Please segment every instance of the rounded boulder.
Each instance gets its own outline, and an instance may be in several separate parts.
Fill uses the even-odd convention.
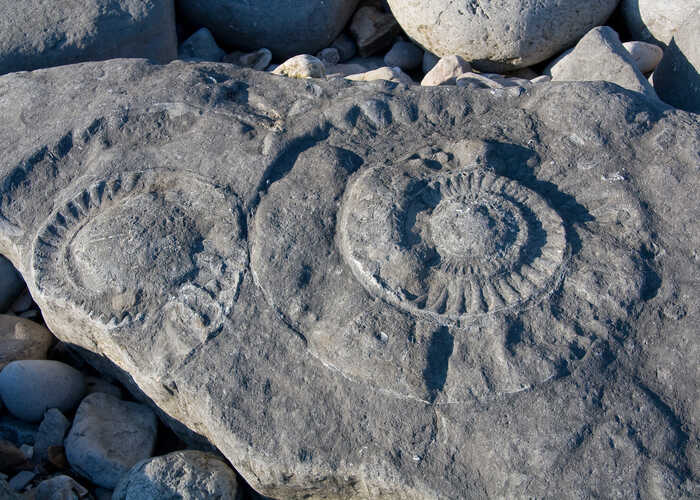
[[[387,0],[392,12],[403,29],[409,36],[427,50],[439,56],[457,55],[472,63],[474,67],[482,71],[502,72],[532,65],[542,61],[572,45],[592,28],[605,22],[616,7],[617,0],[592,0],[584,4],[578,0],[471,0],[464,2],[454,2],[447,0],[424,1],[400,0]]]
[[[16,417],[27,422],[37,422],[41,421],[47,409],[56,408],[65,413],[72,411],[78,404],[86,392],[86,384],[82,374],[70,366],[58,361],[48,360],[21,360],[9,363],[0,373],[0,395],[7,409]]]
[[[179,9],[191,24],[208,27],[220,43],[231,49],[256,50],[262,47],[269,48],[276,59],[285,59],[301,53],[315,53],[331,44],[341,31],[357,6],[358,0],[318,0],[302,2],[291,0],[246,1],[240,0],[177,0]]]

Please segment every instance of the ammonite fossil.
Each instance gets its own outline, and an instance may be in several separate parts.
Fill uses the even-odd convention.
[[[435,171],[425,167],[400,170],[375,166],[363,172],[354,182],[347,193],[340,218],[340,242],[346,261],[367,290],[408,311],[447,320],[457,320],[518,307],[545,294],[558,279],[566,251],[565,228],[559,215],[535,192],[515,181],[480,168]]]

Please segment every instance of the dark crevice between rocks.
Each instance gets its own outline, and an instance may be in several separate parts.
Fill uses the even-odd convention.
[[[433,334],[428,347],[426,367],[423,372],[426,387],[428,391],[428,399],[431,403],[434,402],[442,390],[446,382],[449,365],[449,360],[452,355],[454,344],[454,338],[449,332],[447,326],[440,326]]]

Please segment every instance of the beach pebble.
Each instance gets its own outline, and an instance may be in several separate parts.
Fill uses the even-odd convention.
[[[67,458],[72,468],[97,485],[110,489],[114,488],[121,477],[136,463],[152,455],[155,443],[157,428],[157,420],[152,410],[144,405],[120,400],[111,395],[103,393],[94,393],[85,397],[77,410],[72,427],[64,442]]]
[[[357,46],[355,42],[352,37],[345,33],[341,33],[333,42],[330,47],[338,50],[340,59],[340,62],[344,62],[354,57],[357,53]]]
[[[385,80],[400,83],[407,85],[415,85],[415,83],[409,76],[402,72],[400,68],[396,67],[384,67],[362,73],[349,75],[344,78],[355,81],[366,81]]]
[[[48,459],[48,448],[52,446],[63,446],[64,438],[71,424],[69,420],[56,408],[47,410],[37,432],[34,447],[34,463],[40,463]]]
[[[325,77],[325,69],[323,63],[317,58],[308,54],[303,54],[291,58],[287,60],[273,71],[273,74],[285,76],[292,78],[299,78],[303,79],[310,78],[321,78]]]
[[[87,489],[78,483],[72,478],[66,475],[59,475],[43,481],[33,490],[34,496],[34,500],[75,500],[86,497],[89,493]]]
[[[48,360],[22,360],[9,363],[0,373],[0,395],[5,405],[12,414],[18,418],[27,422],[39,422],[48,408],[57,408],[65,413],[73,410],[84,396],[86,389],[85,381],[82,374],[70,366],[58,361]]]
[[[441,58],[433,68],[426,74],[421,82],[421,86],[455,85],[457,77],[465,73],[471,72],[471,65],[459,56],[453,55]]]
[[[654,71],[661,60],[663,56],[663,50],[658,46],[650,43],[638,41],[623,42],[623,45],[630,54],[635,62],[641,73],[648,73]]]
[[[337,48],[330,47],[322,50],[318,53],[316,57],[322,61],[325,66],[338,64],[340,61],[340,54]]]
[[[405,71],[410,71],[421,66],[424,52],[421,48],[410,42],[400,40],[396,42],[385,56],[384,61],[388,67],[398,67]]]
[[[18,492],[25,488],[37,475],[35,471],[23,470],[18,473],[10,479],[9,484],[10,488]]]
[[[51,332],[45,327],[33,321],[15,316],[7,315],[0,315],[0,370],[10,362],[18,360],[45,359],[53,339]]]
[[[115,490],[112,499],[119,500],[159,499],[164,500],[217,498],[231,500],[243,499],[243,494],[234,471],[228,465],[212,454],[194,450],[184,450],[142,461],[134,466],[122,479]]]

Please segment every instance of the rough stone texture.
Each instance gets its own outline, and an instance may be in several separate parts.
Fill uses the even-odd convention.
[[[219,47],[210,31],[205,28],[200,28],[186,40],[181,44],[178,50],[178,57],[181,59],[192,59],[217,62],[222,60],[226,54],[224,50]]]
[[[24,281],[11,264],[5,257],[0,256],[0,312],[5,312],[9,308],[25,287]]]
[[[619,0],[591,0],[583,3],[579,0],[472,0],[457,2],[446,0],[420,1],[410,0],[389,0],[390,9],[405,32],[427,50],[439,56],[458,55],[471,62],[474,67],[482,71],[499,72],[532,65],[547,59],[574,43],[592,28],[605,22],[617,4]]]
[[[620,9],[626,25],[634,39],[666,45],[675,34],[677,30],[698,4],[696,0],[621,0]]]
[[[639,69],[631,55],[622,45],[616,32],[608,27],[599,27],[593,29],[582,38],[571,52],[567,54],[546,70],[547,74],[552,76],[552,81],[595,81],[599,80],[612,82],[623,87],[646,95],[650,97],[656,97],[654,90]]]
[[[286,76],[292,78],[308,79],[309,78],[321,78],[325,77],[325,68],[323,62],[316,57],[306,54],[300,54],[289,59],[272,71],[273,74]]]
[[[64,437],[71,425],[70,421],[56,408],[52,408],[47,410],[36,434],[33,457],[34,463],[40,463],[48,459],[48,448],[52,446],[63,446]]]
[[[650,43],[637,41],[631,41],[623,43],[624,48],[630,53],[640,72],[646,74],[654,70],[663,56],[664,51],[658,46]]]
[[[237,48],[247,50],[256,50],[262,47],[268,48],[277,59],[285,59],[301,53],[315,53],[328,46],[340,33],[357,6],[358,0],[317,0],[300,2],[296,0],[176,0],[179,9],[191,24],[207,27],[221,43],[230,48]]]
[[[653,75],[653,86],[662,100],[678,108],[695,113],[700,113],[700,8],[696,8],[688,17],[685,23],[680,27],[664,53],[663,57]]]
[[[516,93],[511,89],[409,88],[391,83],[286,79],[229,65],[173,63],[163,68],[139,61],[120,60],[0,77],[1,200],[0,249],[22,273],[56,336],[114,361],[113,371],[127,387],[139,388],[164,411],[211,439],[254,488],[273,498],[546,498],[563,491],[572,498],[697,497],[700,453],[697,326],[700,319],[700,216],[697,203],[700,130],[696,117],[610,83],[553,83]]]
[[[455,85],[457,77],[465,73],[471,72],[471,65],[459,56],[452,56],[442,57],[423,78],[420,84],[424,86]]]
[[[66,456],[72,468],[94,483],[105,488],[113,489],[121,478],[134,464],[152,455],[156,438],[157,422],[155,415],[148,407],[137,403],[123,401],[104,393],[94,393],[85,397],[78,408],[70,431],[65,440]]]
[[[221,460],[212,454],[193,450],[184,450],[145,460],[137,464],[124,476],[115,489],[112,500],[132,500],[151,499],[168,500],[191,499],[213,499],[242,500],[243,494],[234,471]]]
[[[0,74],[70,64],[84,61],[103,60],[121,57],[146,58],[162,63],[170,61],[176,57],[177,51],[173,0],[153,0],[146,2],[139,0],[7,0],[1,2],[3,14],[0,18]]]
[[[45,359],[53,339],[51,332],[42,325],[30,320],[8,315],[0,315],[0,370],[6,366],[9,362],[17,360],[26,360]]]
[[[77,500],[88,496],[88,490],[70,477],[65,475],[59,475],[42,481],[34,491],[34,500]]]
[[[47,360],[21,360],[12,362],[5,366],[0,373],[0,395],[7,409],[16,417],[27,422],[37,422],[41,421],[46,410],[52,408],[57,408],[65,413],[72,411],[78,405],[86,390],[84,378],[82,374],[70,366],[59,361]]]
[[[352,74],[345,77],[346,79],[356,81],[368,81],[383,80],[401,83],[405,85],[414,85],[415,83],[409,76],[402,72],[400,68],[396,67],[384,67],[373,70],[357,74]]]

